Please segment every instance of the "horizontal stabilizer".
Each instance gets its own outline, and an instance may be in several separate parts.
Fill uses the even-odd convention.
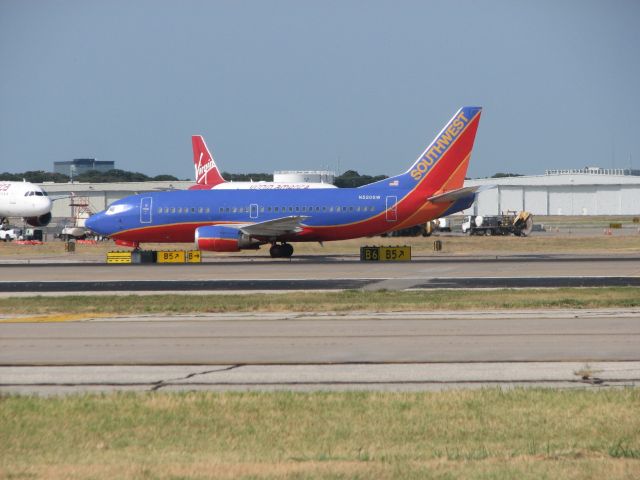
[[[496,187],[496,185],[480,185],[478,186],[466,187],[449,191],[442,194],[436,195],[428,198],[427,201],[434,203],[447,203],[455,201],[481,192]]]
[[[307,216],[289,216],[271,220],[239,227],[240,231],[248,235],[256,237],[276,237],[298,232],[302,230],[302,222],[309,217]]]

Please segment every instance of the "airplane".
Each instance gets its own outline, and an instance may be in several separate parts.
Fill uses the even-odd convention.
[[[193,158],[195,170],[195,176],[196,184],[190,187],[189,190],[228,189],[243,189],[264,190],[326,188],[338,188],[330,183],[297,182],[268,182],[264,181],[252,182],[228,182],[222,176],[207,146],[203,136],[199,135],[192,135]]]
[[[0,181],[0,217],[2,225],[7,226],[9,217],[22,217],[26,223],[34,227],[45,226],[49,224],[52,218],[51,211],[52,203],[46,192],[38,186],[26,181],[21,182],[13,181]]]
[[[265,244],[271,244],[270,255],[274,258],[292,257],[293,247],[289,242],[321,242],[371,236],[424,223],[470,208],[481,187],[462,187],[468,166],[482,109],[470,106],[459,110],[406,172],[362,187],[338,189],[278,190],[193,190],[154,192],[129,196],[112,203],[109,208],[90,217],[85,225],[96,233],[113,238],[117,244],[137,248],[145,242],[193,242],[200,251],[233,252],[245,249],[256,249]]]

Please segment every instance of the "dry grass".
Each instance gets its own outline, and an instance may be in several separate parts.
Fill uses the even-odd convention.
[[[325,243],[323,247],[317,243],[294,243],[295,255],[358,255],[360,246],[369,245],[412,245],[413,255],[485,255],[561,253],[592,254],[640,254],[640,233],[633,232],[624,234],[614,231],[612,235],[605,235],[599,232],[587,234],[581,233],[573,227],[562,225],[560,233],[535,233],[529,237],[523,238],[511,236],[501,237],[468,237],[459,235],[443,234],[431,237],[397,237],[387,238],[377,237],[357,239]],[[113,250],[128,250],[109,241],[93,245],[77,244],[75,253],[64,252],[64,242],[54,241],[40,245],[31,246],[0,242],[0,259],[59,258],[104,261],[107,252]],[[264,246],[258,251],[251,250],[234,253],[222,253],[204,252],[204,259],[252,256],[268,257],[268,249]],[[193,249],[193,244],[144,244],[143,249],[160,250]],[[435,239],[442,240],[443,250],[439,252],[433,252],[433,243]]]
[[[315,478],[468,478],[497,479],[518,478],[631,479],[640,476],[640,393],[637,389],[590,391],[517,390],[507,391],[494,389],[423,393],[253,393],[119,394],[54,398],[0,397],[0,478],[249,478],[282,479]]]
[[[37,316],[61,315],[72,321],[75,315],[87,314],[96,316],[137,314],[243,312],[317,312],[471,310],[504,309],[579,308],[640,307],[640,287],[611,287],[606,288],[586,288],[475,290],[453,292],[445,290],[421,291],[392,291],[292,292],[285,294],[265,294],[259,293],[226,295],[222,294],[204,295],[173,294],[159,295],[86,296],[22,297],[0,298],[0,314],[9,320],[16,315],[30,315],[30,321],[38,321]]]

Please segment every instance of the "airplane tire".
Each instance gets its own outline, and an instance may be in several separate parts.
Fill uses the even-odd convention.
[[[289,244],[274,244],[270,249],[270,256],[273,258],[288,258],[292,256],[293,252],[293,247]]]

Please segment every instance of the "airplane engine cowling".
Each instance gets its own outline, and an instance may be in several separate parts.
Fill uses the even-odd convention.
[[[38,216],[30,217],[23,218],[30,226],[37,227],[45,226],[49,224],[52,218],[51,212]]]
[[[248,236],[237,229],[232,227],[216,226],[204,226],[196,229],[195,234],[195,241],[196,247],[200,250],[220,252],[236,252],[242,249],[255,249],[259,248],[260,243],[253,240]]]

